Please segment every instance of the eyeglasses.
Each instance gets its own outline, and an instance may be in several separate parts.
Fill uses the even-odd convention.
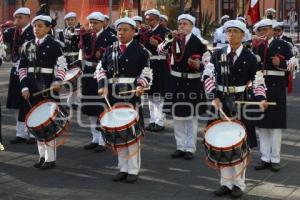
[[[283,30],[279,29],[273,29],[275,33],[276,32],[281,32]]]

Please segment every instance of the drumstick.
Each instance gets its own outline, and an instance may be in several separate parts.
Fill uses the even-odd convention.
[[[53,87],[48,87],[50,88],[47,88],[38,92],[34,93],[32,96],[34,97],[44,93],[45,92],[47,92],[53,89]],[[62,83],[58,85],[61,86],[67,83],[68,82],[62,82]]]
[[[256,102],[246,101],[235,101],[236,104],[245,104],[256,105],[260,105],[260,102]],[[271,105],[274,106],[278,104],[275,102],[267,102],[268,105]]]
[[[104,96],[105,99],[108,106],[109,106],[110,110],[112,110],[112,108],[108,99],[107,100],[107,96]]]
[[[227,121],[232,122],[230,119],[225,113],[221,107],[220,106],[219,110],[221,114],[225,117]]]
[[[128,91],[120,92],[119,91],[119,96],[121,94],[125,94],[132,93],[138,91],[137,89]],[[149,88],[145,88],[142,90],[146,91],[144,90],[150,90],[150,86]]]

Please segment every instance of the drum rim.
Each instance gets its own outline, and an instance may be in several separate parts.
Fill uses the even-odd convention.
[[[245,131],[245,135],[242,140],[235,144],[230,146],[224,147],[217,147],[213,145],[209,144],[205,138],[206,133],[207,135],[207,130],[213,126],[219,123],[223,122],[227,122],[229,121],[220,119],[213,122],[206,127],[204,131],[204,139],[203,137],[204,144],[214,150],[227,151],[228,151],[234,148],[239,146],[245,142],[247,142],[247,131],[244,125],[241,121],[237,120],[233,120],[230,122],[235,122],[239,124],[243,127]]]
[[[56,107],[52,116],[48,116],[50,117],[44,122],[39,125],[34,127],[30,127],[27,125],[28,119],[30,115],[36,108],[45,103],[51,102],[56,104],[56,106],[57,106],[56,102],[54,100],[46,99],[44,100],[43,100],[38,103],[32,107],[26,115],[25,119],[25,123],[28,129],[29,128],[34,130],[38,130],[45,126],[48,126],[53,119],[54,118],[57,116],[58,112],[57,107]]]
[[[136,139],[135,139],[128,143],[114,144],[110,143],[105,140],[105,143],[110,146],[113,146],[115,148],[122,148],[130,146],[138,142],[139,141],[140,141],[144,134],[144,132],[143,132],[137,136]]]
[[[78,69],[80,70],[70,79],[66,80],[63,81],[70,81],[74,80],[74,79],[79,77],[79,76],[83,74],[82,70],[78,67],[76,67],[69,70]]]
[[[101,128],[103,128],[105,131],[110,132],[121,131],[125,130],[130,127],[137,123],[139,119],[139,115],[136,117],[129,123],[125,125],[117,127],[107,127],[100,124],[101,120],[107,112],[121,108],[131,108],[137,112],[137,110],[132,106],[134,105],[124,104],[120,104],[113,106],[112,109],[107,109],[100,114],[98,118],[99,123]]]
[[[243,159],[237,161],[232,163],[226,164],[218,163],[214,161],[207,156],[206,155],[206,160],[211,163],[211,164],[215,166],[216,165],[219,167],[229,167],[234,166],[242,162],[249,156],[250,156],[250,153],[252,152],[248,151],[243,158]]]

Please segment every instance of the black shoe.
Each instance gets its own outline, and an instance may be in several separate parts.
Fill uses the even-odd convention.
[[[155,123],[150,123],[146,128],[146,130],[150,131],[154,131],[153,130],[155,126]]]
[[[243,191],[239,188],[240,187],[234,186],[231,192],[231,194],[232,198],[236,198],[234,199],[241,197],[243,195]]]
[[[190,160],[194,158],[194,154],[190,152],[185,152],[184,157],[185,160]]]
[[[133,183],[137,181],[138,179],[138,175],[130,174],[128,174],[126,178],[126,182],[129,183]]]
[[[44,163],[40,168],[41,170],[45,170],[50,169],[55,167],[55,161],[51,162],[44,162]]]
[[[122,172],[120,172],[114,176],[112,180],[115,182],[119,182],[126,179],[128,174],[129,173]]]
[[[13,144],[26,143],[27,141],[27,139],[17,136],[15,139],[10,141],[11,144]]]
[[[35,163],[34,166],[36,168],[40,168],[44,163],[45,162],[45,158],[41,157],[43,158],[40,158],[39,162]]]
[[[72,104],[72,108],[73,110],[77,110],[78,106],[77,104]]]
[[[98,144],[96,148],[94,148],[94,152],[98,153],[103,152],[107,151],[106,150],[105,146],[99,145]]]
[[[95,148],[99,145],[96,143],[91,143],[89,144],[84,146],[84,149],[90,150]]]
[[[271,163],[271,171],[276,172],[280,171],[281,167],[279,163]]]
[[[215,195],[220,197],[231,193],[231,191],[228,187],[224,186],[221,186],[219,189],[213,192],[214,194]]]
[[[36,144],[37,143],[35,138],[29,138],[26,143],[29,144]]]
[[[155,124],[152,130],[152,131],[156,132],[160,132],[164,130],[165,127],[163,126],[161,126],[157,124]]]
[[[256,169],[254,170],[262,170],[266,169],[270,167],[270,163],[268,163],[264,161],[260,161],[254,168]]]
[[[177,158],[184,157],[185,154],[186,153],[180,150],[176,150],[175,152],[171,154],[172,159],[173,158]]]

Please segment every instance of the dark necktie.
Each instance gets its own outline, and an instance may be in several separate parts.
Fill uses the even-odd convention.
[[[126,44],[121,44],[120,47],[121,53],[124,54],[124,51],[125,53],[127,46],[126,48]]]
[[[229,56],[228,61],[229,67],[231,67],[232,66],[234,62],[234,58],[236,55],[236,53],[232,51],[230,52],[228,58]]]

